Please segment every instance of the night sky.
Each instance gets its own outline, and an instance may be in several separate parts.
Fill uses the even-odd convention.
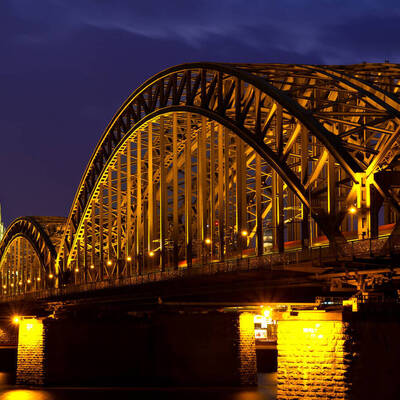
[[[105,127],[124,100],[142,82],[159,71],[173,65],[193,61],[310,63],[344,64],[364,62],[400,62],[400,1],[358,0],[181,0],[0,0],[0,197],[5,221],[8,225],[15,217],[26,215],[67,215],[82,174],[93,150]]]

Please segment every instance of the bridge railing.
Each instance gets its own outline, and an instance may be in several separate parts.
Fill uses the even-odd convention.
[[[393,255],[400,252],[400,236],[384,237],[373,239],[356,240],[338,245],[317,246],[305,249],[295,249],[283,253],[273,252],[258,256],[243,257],[221,261],[212,261],[183,268],[152,271],[144,274],[99,281],[76,284],[70,284],[57,288],[52,288],[17,295],[1,296],[0,302],[4,302],[29,299],[38,300],[100,290],[141,285],[153,282],[173,280],[177,280],[185,278],[207,276],[230,272],[242,272],[254,270],[265,271],[302,270],[312,272],[312,267],[322,267],[340,262],[354,261],[363,259]]]

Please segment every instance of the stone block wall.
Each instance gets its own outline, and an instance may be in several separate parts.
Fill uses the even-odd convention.
[[[245,386],[254,385],[257,383],[257,366],[255,342],[254,323],[254,314],[250,313],[241,313],[239,317],[237,327],[239,335],[238,334],[237,341],[238,355],[240,364],[239,366],[240,384]]]
[[[348,325],[340,320],[329,321],[321,319],[322,313],[318,314],[314,320],[300,319],[305,318],[304,314],[292,319],[278,321],[278,399],[283,400],[305,399],[309,400],[326,399],[348,399],[348,384],[347,373],[348,365],[351,355],[347,350],[350,337],[348,333]]]
[[[26,319],[21,323],[18,353],[17,383],[25,384],[76,385],[94,385],[203,386],[229,386],[254,384],[256,380],[256,366],[253,317],[251,314],[223,313],[214,312],[206,313],[171,313],[145,314],[133,317],[125,315],[102,317],[69,317],[58,320],[31,321]]]
[[[3,346],[17,346],[18,342],[18,329],[15,325],[11,325],[7,320],[7,322],[0,324],[0,347]]]
[[[20,321],[19,328],[18,343],[16,384],[33,385],[39,385],[44,384],[46,379],[45,350],[46,332],[42,320],[33,319],[24,319]]]
[[[368,304],[363,310],[353,313],[349,311],[335,312],[324,312],[320,311],[300,312],[295,315],[287,314],[278,324],[278,400],[293,400],[297,399],[314,400],[346,399],[351,400],[374,400],[378,399],[395,400],[400,399],[400,359],[400,310],[391,310],[390,305],[377,310],[368,309]]]

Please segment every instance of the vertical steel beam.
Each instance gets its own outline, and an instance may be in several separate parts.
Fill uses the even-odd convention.
[[[143,236],[142,213],[143,215],[142,194],[142,131],[139,129],[137,133],[137,137],[136,139],[137,143],[136,147],[137,151],[137,166],[136,173],[137,177],[136,186],[136,230],[135,234],[136,246],[136,274],[141,274],[142,272],[143,250],[142,246]],[[130,256],[130,252],[126,255]]]
[[[236,151],[236,232],[238,236],[238,243],[240,248],[242,249],[246,246],[247,238],[247,234],[242,236],[242,233],[247,232],[246,220],[247,214],[246,187],[246,164],[244,148],[244,144],[242,140],[237,136],[235,137]]]
[[[85,217],[84,224],[84,264],[83,262],[84,268],[84,281],[87,282],[88,261],[88,233],[87,220]]]
[[[100,263],[99,268],[100,280],[103,280],[104,276],[104,254],[103,250],[104,228],[104,209],[103,211],[104,203],[104,190],[103,183],[100,183],[99,194],[99,251]]]
[[[160,162],[160,186],[159,190],[160,196],[160,219],[159,221],[160,227],[159,231],[160,235],[160,270],[165,272],[166,260],[167,256],[166,247],[166,237],[167,215],[167,189],[166,182],[165,159],[165,122],[163,116],[160,117],[159,125],[160,133],[159,131],[160,142],[159,140]],[[152,183],[150,181],[150,186]]]
[[[283,208],[283,187],[282,180],[278,174],[274,170],[272,173],[272,195],[273,199],[272,208],[273,239],[273,247],[280,252],[284,252],[284,241]]]
[[[107,264],[108,266],[109,261],[113,261],[112,247],[113,243],[112,228],[112,170],[109,166],[108,170],[107,191],[108,198],[107,201],[107,214],[108,218],[107,225],[107,253],[108,257]]]
[[[96,267],[96,231],[95,210],[95,202],[96,201],[92,200],[91,213],[91,223],[92,227],[91,232],[91,247],[92,245],[91,252],[91,266],[92,264],[95,268]],[[92,281],[93,277],[91,272],[90,275]],[[94,275],[95,273],[95,269],[94,267],[93,270]]]
[[[186,116],[187,118],[186,122],[185,137],[185,146],[184,150],[185,156],[185,167],[184,165],[185,173],[185,228],[186,256],[187,266],[190,267],[192,266],[192,166],[191,143],[191,114],[187,112]]]
[[[132,241],[132,178],[131,147],[131,142],[132,141],[128,140],[126,146],[126,199],[126,243],[125,254],[126,258],[131,257]],[[131,262],[128,265],[127,275],[130,276],[132,273],[131,268]]]
[[[215,199],[215,127],[213,122],[210,123],[209,138],[209,152],[210,156],[209,161],[210,168],[209,187],[209,235],[208,235],[211,241],[209,245],[210,249],[206,247],[207,254],[210,253],[211,255],[211,260],[213,259],[214,249],[215,225],[215,206],[216,208]]]
[[[173,248],[174,268],[177,269],[179,261],[179,250],[178,246],[179,234],[178,206],[179,187],[178,178],[178,114],[174,112],[173,117],[173,149],[172,172],[173,198]]]
[[[225,237],[224,232],[225,226],[224,209],[225,211],[224,186],[224,129],[222,125],[218,125],[218,151],[217,155],[218,161],[218,180],[217,184],[218,198],[218,221],[219,243],[219,256],[222,261],[224,259]]]
[[[121,181],[121,156],[120,152],[117,156],[117,182],[116,186],[117,198],[116,210],[117,214],[116,218],[117,228],[117,241],[116,245],[117,251],[117,277],[119,277],[121,272],[121,265],[126,262],[126,258],[125,260],[122,259],[123,255],[121,251],[122,230],[121,221],[121,196],[122,192]]]
[[[327,177],[328,197],[327,195],[328,201],[327,208],[328,214],[334,217],[336,216],[337,204],[336,187],[336,183],[335,162],[334,158],[329,152],[328,156]]]
[[[74,280],[75,284],[79,283],[79,279],[81,272],[82,265],[81,262],[81,241],[79,238],[77,241],[77,250],[75,267],[73,271],[72,271],[74,278]]]
[[[207,228],[206,227],[206,175],[207,171],[206,156],[206,122],[207,124],[206,118],[202,116],[201,119],[201,127],[200,131],[198,135],[198,147],[197,170],[197,180],[198,184],[197,201],[197,206],[198,214],[197,212],[198,232],[197,237],[200,243],[199,247],[201,252],[201,257],[203,258],[205,254],[205,241]]]
[[[224,162],[223,160],[224,166],[224,198],[225,202],[224,207],[224,224],[225,232],[227,232],[232,226],[230,215],[230,184],[230,156],[229,152],[230,142],[230,132],[224,128]],[[228,247],[224,250],[228,253]],[[232,241],[232,237],[230,237],[230,241]]]
[[[153,130],[152,121],[148,125],[148,150],[147,154],[148,170],[147,182],[148,196],[147,218],[148,228],[147,248],[148,252],[153,251],[154,242],[154,200],[153,177]]]
[[[300,178],[303,185],[305,184],[308,178],[308,164],[309,160],[308,145],[308,131],[302,125],[301,130],[301,174]],[[301,203],[302,216],[301,229],[301,240],[303,248],[307,248],[310,244],[310,224],[309,220],[310,210]],[[311,191],[311,188],[307,189]],[[310,202],[310,208],[311,206],[311,200]]]
[[[256,216],[256,255],[261,256],[263,253],[263,239],[262,218],[262,208],[261,185],[261,180],[262,176],[261,169],[261,157],[257,152],[256,154],[255,179],[255,194]]]

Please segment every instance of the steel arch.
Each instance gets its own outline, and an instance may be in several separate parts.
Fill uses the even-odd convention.
[[[54,267],[57,254],[57,250],[64,225],[66,219],[62,217],[22,217],[13,221],[6,231],[4,236],[0,244],[0,263],[4,263],[10,250],[19,239],[25,240],[29,245],[25,245],[25,251],[22,252],[20,246],[13,250],[17,251],[16,258],[25,260],[33,256],[37,257],[42,271],[40,275],[45,285],[48,275],[55,272]],[[28,251],[30,246],[32,251]]]
[[[226,125],[263,155],[307,207],[309,206],[305,188],[282,159],[282,155],[270,149],[263,141],[260,117],[257,113],[253,132],[245,129],[244,122],[251,106],[256,107],[257,97],[255,93],[247,104],[241,104],[241,90],[244,84],[253,85],[256,90],[267,95],[294,117],[322,143],[354,181],[359,181],[359,174],[365,172],[365,166],[360,164],[349,150],[369,152],[375,156],[370,166],[378,163],[375,159],[383,159],[383,153],[375,149],[365,148],[353,143],[348,143],[327,129],[323,118],[312,111],[307,110],[296,97],[288,95],[288,91],[278,88],[267,74],[272,69],[286,69],[292,74],[308,71],[308,79],[315,79],[316,74],[322,75],[338,86],[351,88],[355,94],[368,104],[372,103],[380,107],[375,113],[381,118],[398,119],[398,102],[396,98],[387,94],[381,89],[377,89],[357,78],[352,78],[339,67],[337,69],[330,67],[269,65],[235,65],[208,63],[193,63],[173,67],[159,73],[147,81],[131,95],[112,119],[95,150],[86,169],[80,184],[68,220],[66,234],[59,257],[64,257],[64,251],[68,252],[74,241],[74,234],[79,228],[81,216],[85,213],[90,196],[108,160],[126,135],[138,126],[139,121],[143,122],[163,112],[185,110],[205,115]],[[228,76],[233,78],[236,84],[231,86],[224,98],[223,78]],[[227,102],[236,99],[234,118],[227,118]],[[385,153],[396,141],[394,133],[391,143],[386,142]],[[210,71],[216,74],[213,78],[207,80],[207,75]],[[328,236],[333,240],[336,233],[327,231]],[[390,102],[384,102],[385,97],[390,98]],[[319,216],[313,213],[317,220]]]

